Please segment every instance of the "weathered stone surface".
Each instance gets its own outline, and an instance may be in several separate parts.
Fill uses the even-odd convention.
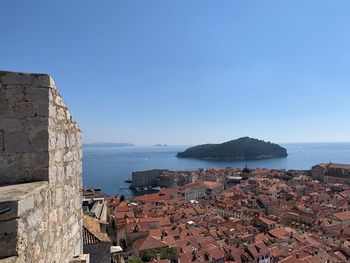
[[[24,128],[20,120],[16,119],[3,118],[1,119],[0,120],[0,129],[5,129],[6,127],[6,131],[9,132],[20,130]]]
[[[82,187],[81,140],[81,134],[79,128],[73,119],[58,92],[52,79],[48,75],[0,72],[0,129],[3,134],[3,145],[1,145],[1,132],[0,133],[0,209],[10,207],[12,208],[0,215],[0,223],[17,221],[16,233],[8,243],[17,256],[15,262],[68,262],[74,257],[82,253],[82,214],[81,205],[82,199],[80,191]]]
[[[21,102],[19,101],[24,101],[25,95],[25,88],[20,86],[16,86],[10,87],[12,86],[7,86],[7,91],[5,94],[5,96],[6,100],[12,103]]]
[[[28,102],[19,102],[15,104],[13,108],[14,116],[15,117],[20,117],[18,118],[27,117],[34,117],[35,113],[34,109],[34,105],[32,103]]]
[[[12,219],[17,217],[18,213],[18,203],[15,201],[5,201],[7,202],[0,203],[0,221],[2,221]]]
[[[2,83],[2,84],[9,85],[30,85],[33,83],[35,76],[36,75],[31,74],[19,73],[15,74],[11,72],[2,72],[4,73],[0,73],[0,79]]]
[[[37,132],[33,138],[32,138],[31,142],[31,146],[37,150],[38,151],[47,151],[48,149],[48,143],[49,145],[48,138],[48,131],[46,130],[42,130],[38,132]]]
[[[12,111],[12,109],[8,103],[1,101],[0,102],[0,117],[7,117],[11,115]]]
[[[4,130],[0,128],[0,152],[4,152],[5,148],[4,147]]]
[[[46,102],[42,102],[44,103],[37,103],[36,105],[35,112],[35,116],[42,117],[48,117],[49,115],[49,104]]]
[[[18,229],[18,220],[8,220],[10,221],[6,221],[0,222],[0,258],[4,258],[18,255],[18,252],[16,247],[17,243]]]
[[[0,263],[12,263],[19,262],[18,259],[18,257],[16,256],[12,256],[14,257],[9,257],[4,259],[0,259]]]
[[[48,102],[49,90],[46,88],[29,87],[27,88],[26,89],[26,99],[29,101],[38,103],[47,102]]]
[[[0,71],[0,82],[4,85],[28,85],[40,87],[54,87],[55,85],[53,80],[49,75],[45,74],[39,74],[23,73],[4,71]]]
[[[88,263],[90,262],[90,258],[89,254],[83,254],[78,257],[74,258],[69,262],[72,263]]]
[[[48,184],[47,182],[34,182],[30,183],[20,184],[0,187],[0,207],[4,207],[9,205],[13,207],[9,212],[0,215],[0,221],[9,220],[7,219],[19,217],[27,211],[34,208],[34,201],[35,201],[33,196],[41,191],[46,188],[47,188]],[[9,214],[13,214],[11,217],[5,216]],[[12,213],[15,212],[15,214]]]
[[[4,144],[5,152],[9,154],[16,153],[26,153],[30,152],[32,148],[31,148],[29,139],[25,131],[18,131],[6,132],[6,129],[5,131]]]
[[[37,75],[32,84],[33,86],[46,87],[55,87],[55,84],[53,79],[48,75],[44,74],[39,74],[41,75]]]

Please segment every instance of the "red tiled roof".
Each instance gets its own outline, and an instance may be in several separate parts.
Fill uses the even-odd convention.
[[[171,198],[172,190],[173,189],[163,189],[158,193],[152,194],[148,194],[140,196],[135,197],[135,199],[140,201],[147,202],[153,202],[167,200]]]
[[[224,254],[223,251],[222,251],[217,247],[213,245],[210,245],[210,249],[209,247],[206,251],[205,249],[205,253],[209,254],[214,260],[218,260],[224,258]]]
[[[279,227],[281,228],[276,228],[272,230],[268,231],[269,234],[277,238],[282,238],[287,237],[289,236],[289,232],[285,230],[286,229]]]
[[[335,217],[340,220],[342,221],[347,220],[349,220],[350,218],[350,211],[347,211],[343,212],[335,213],[334,216]]]
[[[138,250],[139,251],[145,251],[145,250],[161,248],[168,247],[168,245],[164,242],[152,236],[147,236],[149,237],[139,239],[134,242],[133,244],[134,248]]]
[[[255,258],[260,257],[258,256],[263,255],[269,253],[269,250],[263,242],[259,242],[248,246],[248,248],[247,248],[251,255]]]
[[[304,262],[299,259],[295,257],[297,256],[291,255],[293,256],[290,256],[280,261],[280,263],[302,263]]]

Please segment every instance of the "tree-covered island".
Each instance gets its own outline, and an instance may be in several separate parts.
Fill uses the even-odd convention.
[[[287,157],[287,150],[279,145],[274,143],[268,142],[261,140],[248,137],[244,137],[226,142],[219,144],[205,144],[191,147],[182,152],[177,153],[177,158],[209,159],[218,160],[250,160],[267,159],[283,157]]]

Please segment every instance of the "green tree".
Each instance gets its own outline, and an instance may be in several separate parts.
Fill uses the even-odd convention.
[[[157,254],[156,250],[152,249],[145,251],[143,255],[142,256],[142,260],[146,262],[152,261],[153,260],[157,258]]]
[[[163,248],[162,250],[161,248],[160,254],[160,258],[163,259],[167,259],[171,261],[172,261],[176,260],[178,256],[177,257],[177,252],[176,248]]]

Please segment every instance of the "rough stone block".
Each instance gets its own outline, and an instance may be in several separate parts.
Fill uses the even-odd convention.
[[[6,100],[11,103],[15,103],[20,101],[24,101],[25,97],[25,90],[23,86],[7,86],[6,95]]]
[[[0,203],[0,221],[3,221],[13,219],[17,217],[18,213],[18,203],[17,201],[14,201],[10,202],[6,202]]]
[[[34,137],[31,141],[31,146],[37,151],[47,151],[48,149],[49,142],[48,139],[49,135],[47,130],[41,130],[40,132],[36,133]]]
[[[24,131],[15,131],[13,132],[6,132],[4,138],[4,146],[5,150],[8,154],[13,153],[18,153],[29,152],[32,150],[29,139],[27,135]]]
[[[0,221],[8,220],[20,217],[25,214],[29,210],[34,208],[36,194],[43,190],[47,187],[48,183],[46,182],[32,182],[34,183],[29,183],[13,185],[6,186],[0,187],[0,217]]]
[[[35,117],[34,104],[30,102],[19,102],[21,103],[16,103],[13,109],[14,109],[14,117],[22,118],[27,117]]]
[[[66,148],[66,137],[64,133],[60,132],[56,133],[56,149],[61,149]]]
[[[60,107],[59,109],[58,107],[57,114],[57,118],[60,122],[61,121],[66,119],[66,113],[64,108]]]
[[[18,225],[18,221],[19,220],[16,219],[12,220],[0,222],[0,258],[4,258],[18,255],[17,246],[17,237]]]
[[[18,262],[18,257],[16,256],[11,256],[13,257],[3,258],[5,259],[0,259],[0,263],[18,263],[19,261]]]
[[[42,102],[44,103],[37,103],[35,108],[35,112],[36,116],[43,117],[48,117],[49,115],[49,104],[46,102]]]
[[[48,103],[49,101],[49,89],[45,87],[45,88],[32,87],[28,87],[27,89],[26,87],[26,99],[32,102],[39,102],[44,103],[42,102]]]
[[[0,101],[0,117],[7,117],[11,115],[12,113],[12,109],[8,103],[9,102],[4,102]]]
[[[76,257],[75,257],[68,263],[89,263],[90,261],[90,259],[89,254],[83,254],[81,255],[80,255]]]
[[[23,73],[4,72],[0,72],[0,78],[2,83],[6,85],[30,85],[33,83],[35,76],[36,75]]]
[[[0,120],[0,129],[5,130],[5,128],[7,132],[10,132],[23,129],[23,126],[21,120],[17,119],[3,118],[1,119]]]
[[[36,76],[32,84],[33,86],[44,87],[50,87],[55,88],[55,84],[53,79],[48,75],[44,74],[41,74]]]

